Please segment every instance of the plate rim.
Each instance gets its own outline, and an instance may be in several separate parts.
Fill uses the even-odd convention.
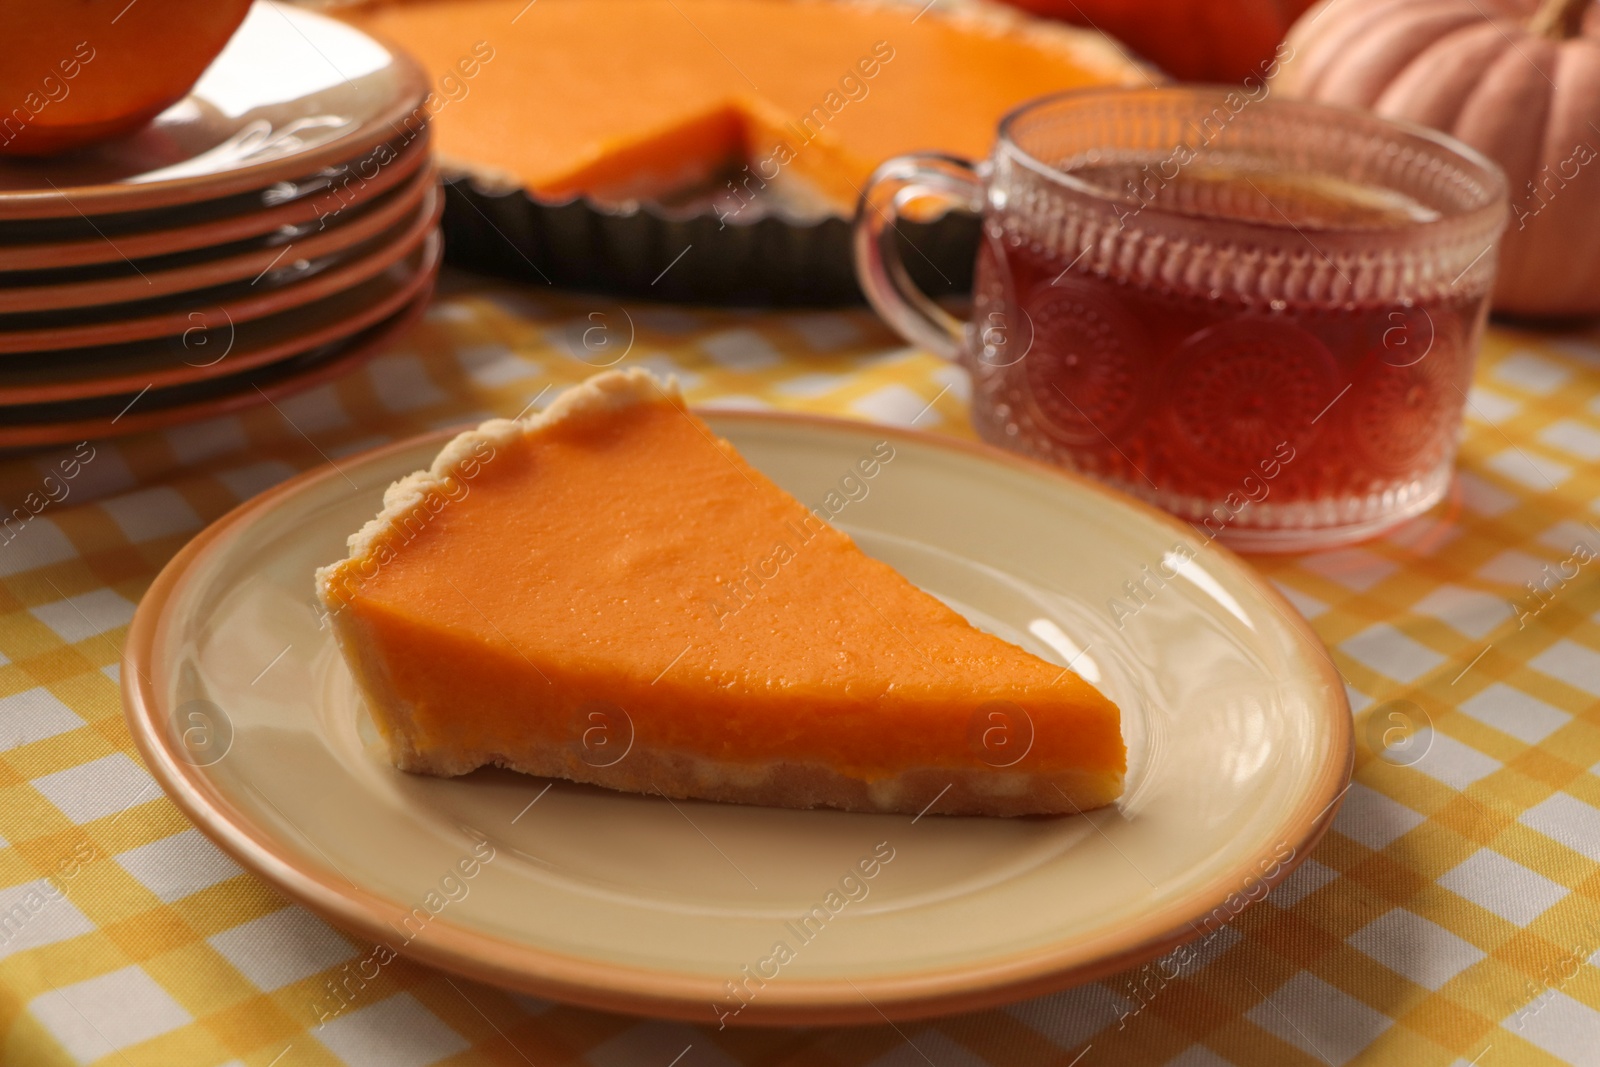
[[[328,188],[273,206],[242,210],[199,223],[139,229],[115,235],[116,246],[102,238],[33,241],[0,246],[0,273],[40,269],[62,269],[173,254],[266,235],[281,227],[305,225],[319,220],[318,210],[327,201]],[[430,158],[430,127],[424,126],[420,134],[397,150],[394,163],[381,167],[377,176],[368,180],[346,200],[340,199],[337,211],[360,206],[407,181]],[[185,207],[206,206],[203,199]]]
[[[139,270],[136,259],[127,261],[136,268],[136,275],[100,279],[55,281],[40,285],[0,285],[0,315],[41,311],[66,311],[176,296],[267,274],[296,245],[302,250],[297,259],[324,259],[349,253],[364,244],[380,242],[384,236],[400,228],[433,192],[441,199],[444,194],[435,174],[414,174],[409,183],[387,190],[393,199],[380,196],[364,202],[347,218],[281,246],[263,246],[165,269]],[[199,255],[214,250],[203,247],[172,254]],[[39,268],[44,271],[77,269],[77,267]]]
[[[0,357],[64,351],[76,348],[106,346],[179,335],[196,326],[194,315],[221,310],[226,322],[237,323],[271,316],[346,292],[408,257],[433,234],[439,233],[446,198],[441,186],[432,221],[425,224],[418,218],[390,230],[393,239],[355,257],[343,259],[323,272],[259,293],[203,302],[133,318],[120,318],[83,326],[34,327],[9,332],[0,322]],[[185,294],[174,294],[155,299],[177,301]],[[199,324],[202,328],[216,328],[209,320]]]
[[[1303,862],[1333,822],[1354,769],[1354,723],[1339,675],[1321,639],[1288,600],[1234,551],[1212,541],[1229,565],[1274,607],[1307,649],[1331,696],[1316,711],[1330,721],[1332,745],[1302,803],[1285,816],[1273,836],[1293,846],[1294,855],[1267,878],[1256,866],[1233,866],[1184,897],[1086,941],[1059,943],[915,974],[844,979],[794,979],[772,984],[727,1026],[852,1025],[946,1015],[989,1008],[1086,983],[1149,960],[1201,934],[1194,923],[1241,894],[1247,878],[1275,887]],[[168,561],[140,600],[123,649],[121,679],[125,719],[148,769],[182,812],[219,847],[282,892],[337,925],[384,944],[394,939],[385,917],[403,914],[406,906],[339,879],[302,869],[274,849],[275,839],[210,786],[203,769],[173,756],[160,723],[159,704],[147,671],[174,620],[169,608],[197,564],[225,549],[259,517],[289,497],[342,474],[333,464],[321,464],[279,484],[213,521]],[[435,936],[410,941],[401,954],[470,979],[596,1009],[709,1024],[708,1008],[726,993],[716,978],[596,961],[496,937],[443,920],[429,925]],[[1193,528],[1150,505],[1081,476],[982,442],[837,416],[792,412],[695,409],[709,420],[889,434],[938,450],[951,451],[1067,483],[1192,539]],[[355,454],[342,462],[365,464],[427,445],[441,446],[470,423],[406,438]]]
[[[294,373],[262,385],[249,381],[250,390],[242,388],[159,409],[115,416],[95,416],[71,421],[0,425],[0,449],[32,449],[65,445],[78,441],[121,437],[240,412],[343,377],[383,353],[413,327],[429,306],[437,277],[437,266],[442,255],[428,254],[434,273],[426,277],[409,299],[385,319],[366,328],[371,336],[327,357],[300,373]],[[271,372],[277,364],[295,358],[291,357],[254,367],[257,372]],[[436,233],[428,238],[432,244],[443,245]],[[350,336],[329,343],[354,342]]]
[[[144,374],[94,377],[63,385],[59,382],[12,387],[5,384],[8,354],[0,354],[0,415],[11,409],[35,403],[67,402],[130,394],[144,385],[158,389],[186,385],[264,368],[308,350],[348,339],[378,324],[407,306],[437,274],[442,254],[442,241],[423,246],[417,267],[385,296],[340,316],[327,315],[328,321],[310,330],[304,330],[252,352],[238,353],[231,351],[213,364],[183,364],[188,370],[174,368]],[[278,316],[267,316],[234,325],[249,326],[268,322]],[[61,354],[69,358],[76,353],[70,349]],[[304,307],[283,313],[304,312]]]

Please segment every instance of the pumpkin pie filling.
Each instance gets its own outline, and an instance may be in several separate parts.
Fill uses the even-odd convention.
[[[438,151],[449,163],[514,180],[545,199],[585,194],[607,199],[666,195],[734,168],[741,192],[778,181],[848,212],[874,166],[897,153],[937,149],[977,158],[987,153],[999,118],[1014,105],[1044,93],[1092,85],[1145,83],[1146,75],[1100,35],[976,7],[952,14],[866,0],[527,0],[418,0],[370,4],[339,12],[340,16],[407,49],[441,78],[430,108]]]
[[[572,391],[531,422],[493,421],[454,439],[432,467],[390,487],[382,514],[352,538],[349,558],[318,571],[318,588],[340,643],[397,767],[450,776],[489,764],[632,791],[786,806],[918,812],[944,791],[935,811],[980,814],[1069,812],[1108,804],[1120,794],[1125,754],[1115,705],[1076,675],[973,627],[769,481],[683,406],[674,389],[639,372],[611,372]],[[886,441],[859,461],[862,471],[892,463],[893,446]]]

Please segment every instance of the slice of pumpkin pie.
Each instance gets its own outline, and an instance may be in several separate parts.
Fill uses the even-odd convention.
[[[349,557],[317,571],[317,592],[396,767],[449,777],[489,764],[627,791],[785,807],[997,815],[1071,812],[1106,805],[1121,794],[1125,757],[1117,706],[1074,673],[975,628],[772,483],[684,407],[675,386],[635,371],[604,373],[569,391],[536,418],[491,421],[450,441],[430,466],[390,486],[380,514],[349,539]],[[858,460],[862,474],[879,474],[895,455],[891,442]]]

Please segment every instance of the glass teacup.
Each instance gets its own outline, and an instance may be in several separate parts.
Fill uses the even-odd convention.
[[[973,375],[975,428],[989,441],[1096,477],[1194,523],[1202,532],[1248,550],[1305,550],[1367,538],[1431,507],[1447,490],[1467,391],[1494,281],[1498,239],[1507,218],[1505,178],[1493,163],[1447,136],[1350,110],[1269,98],[1268,88],[1164,87],[1075,91],[1026,104],[1003,120],[991,160],[979,165],[935,154],[897,157],[879,168],[863,197],[856,225],[857,273],[872,304],[907,339],[962,362]],[[911,285],[891,239],[897,216],[959,206],[984,214],[971,321],[962,323]]]

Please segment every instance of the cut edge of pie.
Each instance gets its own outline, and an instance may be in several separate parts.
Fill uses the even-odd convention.
[[[380,634],[348,606],[367,572],[380,570],[387,547],[430,494],[441,492],[481,444],[501,449],[581,416],[616,412],[642,405],[669,404],[686,413],[675,379],[661,382],[643,370],[604,372],[566,391],[541,413],[519,421],[495,419],[460,434],[445,445],[431,465],[392,484],[384,494],[382,511],[348,539],[348,558],[316,570],[316,585],[338,644],[398,769],[448,778],[490,765],[542,777],[559,778],[627,792],[801,809],[824,807],[850,811],[984,815],[1071,814],[1110,804],[1122,795],[1126,758],[1117,706],[1073,674],[1070,681],[1082,689],[1066,701],[1085,725],[1086,767],[1055,767],[1048,773],[970,761],[970,766],[907,766],[894,773],[862,776],[812,759],[729,760],[698,753],[636,745],[615,765],[597,766],[573,740],[554,741],[533,731],[520,740],[503,737],[493,745],[460,743],[420,726],[411,702],[395,683]],[[743,464],[735,451],[719,439],[716,445]],[[1032,659],[1021,649],[982,635]],[[830,527],[830,536],[850,540]]]

